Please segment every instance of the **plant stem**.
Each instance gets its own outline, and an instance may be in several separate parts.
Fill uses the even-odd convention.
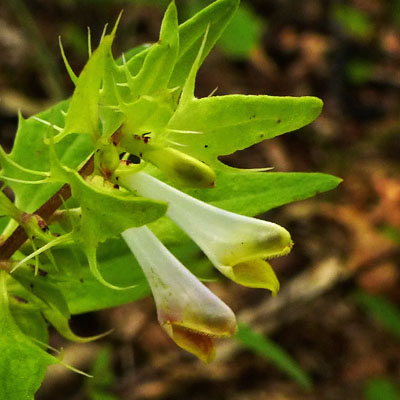
[[[69,184],[64,184],[52,197],[37,210],[33,213],[43,218],[47,222],[53,214],[62,204],[65,201],[71,196],[71,189]],[[19,226],[0,247],[0,261],[6,261],[19,249],[28,238],[28,237],[24,229],[20,226]],[[83,177],[89,176],[94,170],[94,158],[93,154],[90,158],[79,171],[79,174]]]

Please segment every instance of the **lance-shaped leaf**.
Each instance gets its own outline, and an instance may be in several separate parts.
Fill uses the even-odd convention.
[[[21,219],[21,212],[11,201],[5,194],[4,192],[0,190],[0,216],[7,216],[11,217],[16,221],[20,221]]]
[[[48,146],[44,141],[50,128],[33,117],[26,120],[19,114],[19,125],[11,154],[0,153],[1,175],[27,181],[41,179],[42,175],[36,175],[29,171],[49,172],[50,167]],[[8,186],[12,188],[15,195],[15,205],[26,212],[33,212],[46,201],[61,187],[61,183],[47,183],[31,185],[17,182],[7,182]],[[93,145],[89,135],[70,135],[62,141],[56,144],[55,148],[58,158],[65,165],[75,169],[93,150]],[[40,119],[59,126],[63,124],[63,114],[68,106],[68,102],[62,102],[53,108],[37,115]],[[20,165],[22,169],[15,165]]]
[[[56,358],[52,356],[31,341],[32,340],[21,331],[10,313],[6,282],[6,272],[0,270],[0,331],[2,335],[2,339],[0,342],[0,350],[1,354],[0,361],[0,399],[20,399],[33,400],[34,394],[38,389],[44,377],[47,366],[58,362]]]
[[[186,189],[184,191],[191,196],[195,197],[205,202],[226,210],[248,216],[255,216],[266,212],[274,208],[296,201],[303,200],[329,190],[333,189],[341,182],[340,178],[331,175],[320,173],[301,173],[267,172],[257,173],[246,171],[235,171],[218,171],[216,175],[216,187],[212,190]]]
[[[292,243],[289,233],[282,227],[273,223],[235,214],[215,207],[191,197],[142,172],[122,175],[120,181],[124,186],[146,197],[164,200],[168,202],[167,216],[180,226],[204,252],[217,269],[232,280],[249,287],[267,288],[275,295],[279,289],[279,283],[271,267],[264,259],[286,254],[290,251]]]
[[[61,291],[55,284],[50,281],[48,275],[44,276],[40,274],[34,275],[33,271],[23,268],[19,268],[12,274],[13,278],[17,281],[30,293],[29,300],[32,304],[37,306],[41,311],[45,317],[54,327],[59,333],[69,340],[77,342],[84,343],[96,340],[104,336],[106,334],[101,334],[89,337],[81,337],[73,333],[69,325],[70,314],[68,306]]]
[[[62,294],[57,287],[57,286],[48,281],[48,277],[40,274],[35,275],[34,270],[30,270],[26,267],[22,267],[12,272],[12,277],[24,287],[29,292],[36,297],[34,301],[36,300],[37,305],[42,308],[46,308],[46,307],[58,309],[60,313],[68,319],[70,315],[67,303],[66,303]]]
[[[173,256],[147,227],[127,229],[122,235],[137,259],[143,270],[150,285],[157,307],[158,318],[161,325],[171,338],[182,348],[194,354],[207,364],[214,358],[215,352],[213,337],[231,336],[235,331],[236,327],[235,316],[228,306],[224,303],[206,287]]]
[[[143,96],[136,100],[128,104],[120,103],[120,108],[126,116],[126,120],[121,128],[121,146],[125,147],[131,153],[136,154],[141,151],[137,149],[140,148],[139,144],[134,135],[142,135],[140,134],[151,132],[156,135],[160,132],[164,131],[167,124],[173,114],[173,108],[171,102],[167,93],[166,96],[159,96],[155,97],[147,96]],[[159,138],[152,138],[151,143]]]
[[[207,28],[208,30],[207,39],[204,46],[199,64],[200,65],[208,54],[230,21],[237,9],[239,4],[239,0],[220,0],[215,2],[205,8],[188,20],[179,27],[180,48],[178,59],[176,63],[174,71],[168,87],[184,86],[183,85],[196,58]]]
[[[25,309],[21,307],[19,308],[10,305],[10,310],[13,318],[16,323],[22,332],[29,337],[31,337],[35,340],[44,344],[48,344],[48,325],[40,312],[36,310],[32,309]]]
[[[174,67],[178,52],[179,42],[177,12],[174,2],[172,2],[166,11],[162,24],[160,33],[159,42],[152,46],[148,52],[139,73],[133,78],[127,82],[130,88],[133,99],[142,95],[152,95],[162,89],[166,89],[169,80]]]
[[[179,26],[179,52],[176,61],[173,73],[168,86],[172,88],[183,85],[188,75],[192,65],[198,53],[205,32],[209,25],[209,33],[202,57],[201,62],[206,57],[230,21],[239,4],[239,0],[218,0],[213,3]],[[139,71],[143,64],[144,60],[151,48],[149,48],[131,58],[127,64],[132,75],[136,75]]]
[[[93,52],[78,79],[76,85],[65,119],[65,124],[64,128],[55,140],[59,141],[67,135],[71,133],[81,133],[88,134],[95,138],[99,137],[99,92],[105,69],[105,59],[110,56],[112,44],[119,21],[118,19],[111,34],[104,37],[97,49]]]
[[[256,143],[302,127],[310,123],[320,114],[322,107],[322,101],[314,97],[286,97],[230,95],[231,96],[211,97],[188,101],[179,106],[168,124],[169,134],[169,139],[182,145],[185,152],[213,166],[222,165],[217,161],[217,156],[230,154],[238,150],[244,149]],[[188,130],[195,131],[203,133],[196,135],[187,135],[180,133]]]

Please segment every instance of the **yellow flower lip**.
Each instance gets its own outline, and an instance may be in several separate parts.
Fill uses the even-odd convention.
[[[234,334],[236,330],[236,320],[229,315],[228,306],[222,307],[217,304],[212,304],[210,301],[208,305],[203,301],[201,313],[198,309],[199,304],[188,307],[173,313],[168,309],[160,308],[158,314],[158,318],[161,325],[179,327],[200,335],[203,335],[214,338],[220,338],[230,336]],[[211,295],[223,303],[215,295]],[[210,298],[206,300],[212,300],[211,296]]]
[[[280,289],[279,282],[271,266],[266,259],[285,255],[289,253],[293,244],[289,236],[285,238],[283,234],[284,240],[279,236],[276,246],[277,252],[272,257],[271,252],[271,245],[265,247],[266,251],[261,245],[259,250],[254,249],[254,253],[248,253],[240,257],[240,245],[236,247],[236,254],[231,253],[220,261],[218,259],[214,262],[218,264],[218,269],[228,277],[237,283],[247,287],[269,289],[274,297]]]
[[[273,296],[276,295],[280,288],[279,282],[271,266],[267,261],[260,259],[250,261],[240,262],[230,267],[228,266],[220,266],[220,270],[225,269],[225,275],[237,283],[247,287],[267,289],[271,291]]]
[[[199,358],[203,363],[207,364],[213,361],[216,353],[213,338],[209,336],[176,324],[164,324],[163,327],[176,344],[183,349],[193,354]]]
[[[233,335],[236,330],[236,323],[230,324],[224,328],[220,327],[216,327],[211,323],[209,327],[201,327],[191,326],[190,322],[186,321],[177,321],[175,322],[167,321],[161,324],[164,329],[174,342],[180,347],[196,356],[206,364],[212,362],[215,357],[215,348],[214,339],[222,338]]]

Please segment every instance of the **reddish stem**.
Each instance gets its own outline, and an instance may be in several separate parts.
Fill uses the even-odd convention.
[[[69,184],[64,184],[51,198],[33,213],[43,218],[47,222],[54,213],[62,204],[65,201],[71,196],[71,189]],[[6,263],[1,263],[1,261],[6,261],[19,249],[28,238],[27,234],[21,226],[18,226],[17,228],[0,247],[0,269],[2,265],[6,266]],[[94,156],[92,156],[79,171],[79,174],[83,177],[89,176],[94,171]]]

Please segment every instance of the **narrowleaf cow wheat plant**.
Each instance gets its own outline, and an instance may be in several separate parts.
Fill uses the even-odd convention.
[[[197,71],[238,7],[238,0],[218,0],[179,26],[175,4],[171,3],[165,12],[158,43],[129,51],[129,56],[114,60],[111,49],[119,19],[110,34],[104,34],[98,48],[91,54],[79,77],[71,70],[61,45],[61,53],[75,88],[71,98],[29,119],[19,116],[19,126],[11,154],[0,149],[0,179],[15,195],[14,203],[0,190],[0,224],[3,230],[0,242],[0,399],[32,399],[40,385],[48,365],[62,362],[62,356],[48,347],[48,323],[69,341],[86,342],[102,337],[78,337],[69,327],[69,316],[135,301],[151,292],[155,300],[160,325],[176,344],[208,364],[214,357],[214,338],[226,337],[235,333],[236,321],[233,311],[194,276],[195,261],[190,250],[197,245],[224,276],[244,286],[269,289],[274,296],[279,291],[279,282],[267,259],[287,254],[292,248],[290,233],[281,226],[252,217],[278,206],[306,198],[335,187],[341,181],[333,176],[317,173],[284,173],[235,169],[224,164],[217,158],[311,123],[321,113],[322,101],[314,97],[285,97],[232,95],[195,98],[194,90]],[[174,256],[178,252],[186,266]]]

